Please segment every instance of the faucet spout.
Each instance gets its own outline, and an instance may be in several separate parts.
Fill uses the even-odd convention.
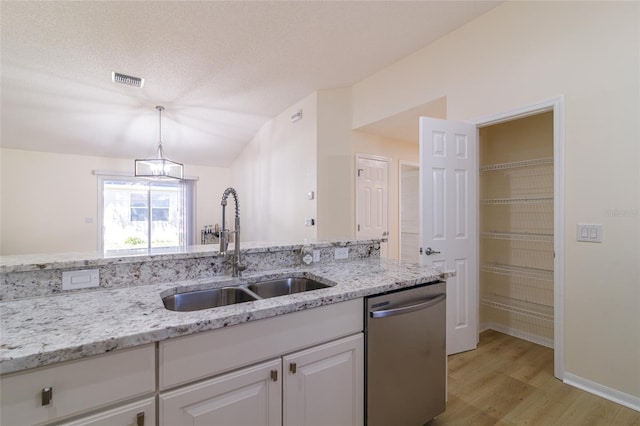
[[[232,256],[232,276],[236,277],[240,276],[240,272],[247,268],[246,266],[241,264],[240,253],[240,221],[238,195],[234,188],[229,187],[224,191],[221,202],[222,210],[222,228],[220,234],[220,253],[223,255],[228,255],[228,242],[230,234],[235,234],[234,252]],[[235,227],[234,231],[229,231],[225,226],[225,212],[229,195],[233,196],[235,207]]]

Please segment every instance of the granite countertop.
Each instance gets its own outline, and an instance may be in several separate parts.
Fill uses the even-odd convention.
[[[118,349],[150,343],[330,304],[420,284],[451,276],[437,268],[381,258],[370,258],[309,267],[274,270],[258,274],[247,274],[241,278],[223,277],[58,295],[4,302],[0,302],[0,373],[4,374],[105,353]],[[172,293],[231,285],[241,285],[267,278],[276,278],[292,275],[305,275],[327,283],[336,284],[329,288],[193,312],[175,312],[165,309],[161,297]]]

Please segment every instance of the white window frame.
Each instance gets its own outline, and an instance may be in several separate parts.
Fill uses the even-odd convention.
[[[180,249],[196,244],[196,186],[197,178],[190,177],[185,177],[180,184],[185,185],[184,192],[184,223],[185,238],[182,246],[175,248],[155,248],[123,250],[125,251],[136,252],[154,250],[173,250]],[[142,178],[138,178],[130,174],[120,172],[99,170],[94,170],[94,174],[98,177],[98,251],[105,253],[104,242],[104,182],[110,180],[118,180],[134,182],[148,182],[150,179]],[[117,251],[122,252],[122,250]]]

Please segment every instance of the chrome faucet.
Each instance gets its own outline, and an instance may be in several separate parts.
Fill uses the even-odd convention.
[[[232,277],[239,277],[241,272],[246,269],[246,265],[241,265],[240,254],[240,222],[238,196],[236,190],[230,187],[224,191],[221,202],[222,208],[222,225],[219,238],[220,248],[219,250],[221,255],[228,255],[228,247],[229,235],[233,233],[235,238],[234,247],[234,253],[232,256]],[[233,232],[225,228],[225,211],[227,203],[227,199],[230,194],[233,196],[235,204],[235,228]]]

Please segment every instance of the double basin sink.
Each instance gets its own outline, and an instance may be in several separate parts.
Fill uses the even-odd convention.
[[[243,287],[225,287],[173,294],[162,299],[166,309],[180,312],[201,310],[274,297],[310,291],[330,287],[330,285],[305,277],[289,277],[278,279],[253,283]]]

